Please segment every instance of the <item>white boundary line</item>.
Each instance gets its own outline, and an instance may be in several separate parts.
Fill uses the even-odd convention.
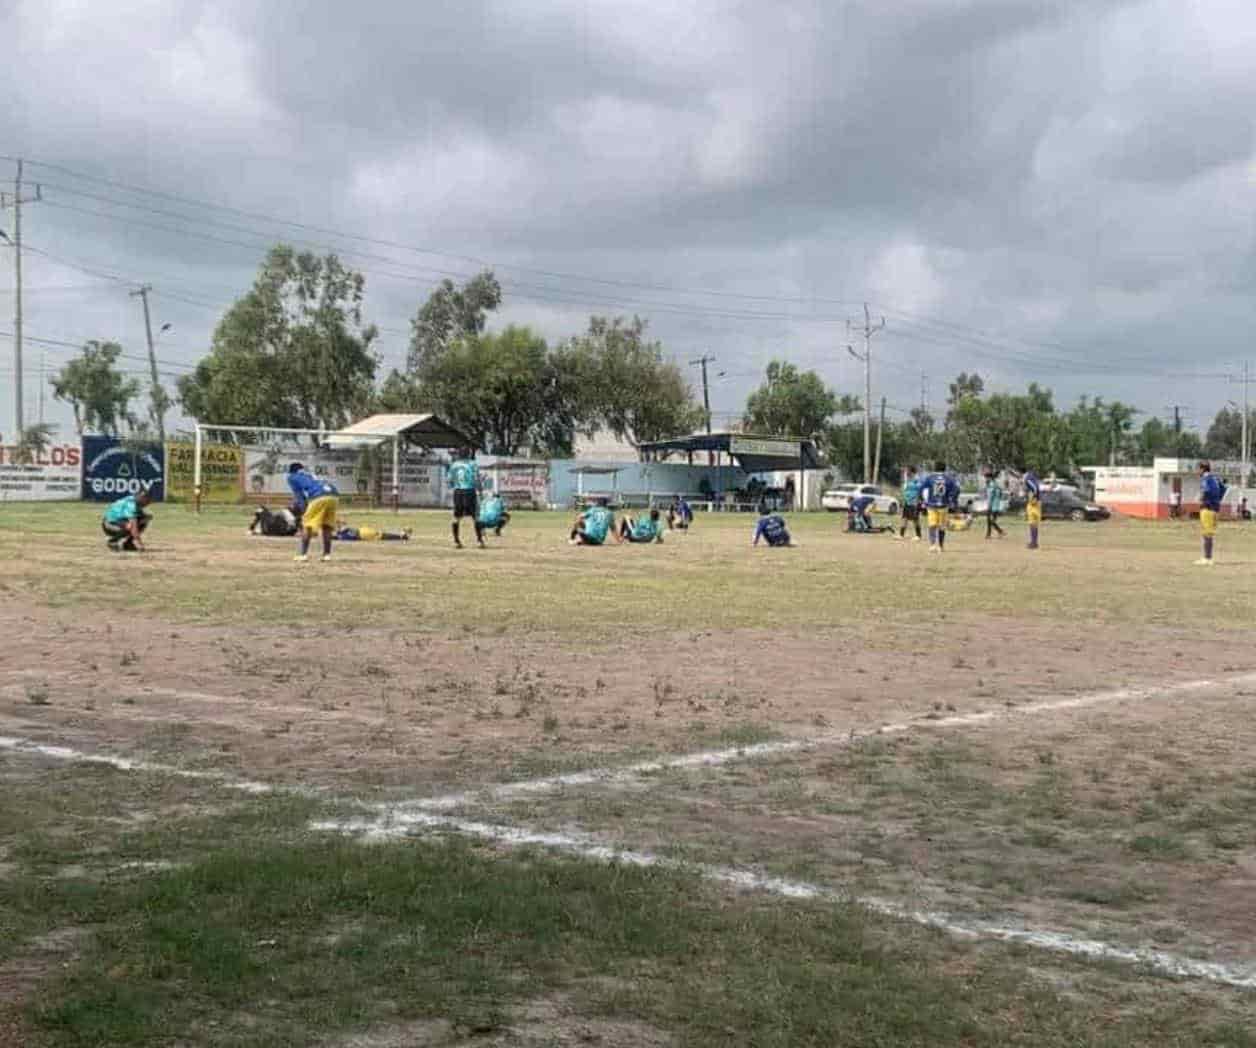
[[[708,880],[740,890],[762,891],[788,899],[853,903],[885,917],[910,921],[960,938],[991,939],[1093,959],[1143,965],[1170,976],[1200,979],[1247,989],[1256,988],[1256,964],[1230,965],[1197,960],[1149,948],[1130,948],[1095,940],[1076,938],[1060,932],[1019,928],[978,921],[965,922],[944,913],[916,910],[874,897],[850,897],[829,888],[720,866],[686,863],[647,852],[612,848],[587,836],[540,832],[519,827],[500,826],[430,813],[394,811],[379,818],[340,821],[322,820],[309,824],[315,830],[362,836],[367,840],[383,840],[407,837],[422,829],[446,829],[513,847],[539,846],[596,861],[693,871]],[[87,752],[8,737],[0,737],[0,750],[32,754],[58,760],[101,764],[121,771],[154,773],[210,782],[252,794],[309,792],[293,787],[236,779],[221,773],[195,771],[158,763]]]
[[[722,866],[682,862],[648,852],[613,848],[586,836],[536,831],[420,812],[399,813],[376,820],[318,821],[311,823],[311,829],[361,836],[370,842],[408,837],[423,829],[448,830],[511,847],[537,846],[604,863],[620,863],[693,872],[704,879],[744,891],[760,891],[791,900],[838,902],[857,905],[882,916],[909,921],[956,937],[976,939],[986,938],[1093,959],[1145,966],[1169,976],[1201,979],[1247,989],[1256,989],[1256,964],[1230,965],[1193,959],[1150,948],[1129,948],[1097,940],[1077,938],[1060,932],[1020,928],[979,921],[968,922],[944,913],[918,910],[873,897],[856,897],[810,883],[788,880]]]
[[[1210,688],[1256,684],[1256,673],[1232,677],[1143,686],[1089,693],[1064,698],[932,719],[925,717],[883,725],[870,729],[827,734],[804,739],[782,740],[654,759],[618,767],[604,767],[534,779],[489,785],[458,793],[452,793],[400,804],[380,804],[382,809],[450,810],[480,801],[544,793],[571,787],[597,786],[618,787],[629,785],[641,777],[663,771],[717,767],[731,763],[822,748],[851,745],[868,738],[905,733],[911,730],[965,727],[1045,713],[1206,690]]]

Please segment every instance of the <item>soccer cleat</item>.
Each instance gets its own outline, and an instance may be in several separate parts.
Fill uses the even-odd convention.
[[[1213,560],[1210,558],[1199,558],[1194,563],[1195,566],[1202,566],[1209,567],[1213,566]]]
[[[321,559],[323,563],[330,562],[332,558],[330,554],[324,554]]]
[[[297,563],[306,563],[310,560],[308,554],[299,554],[294,557],[294,561]]]
[[[929,545],[928,553],[940,553],[941,551],[939,546],[935,543]]]

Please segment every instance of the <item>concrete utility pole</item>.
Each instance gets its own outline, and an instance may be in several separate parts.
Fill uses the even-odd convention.
[[[41,186],[36,185],[34,196],[23,197],[23,161],[18,158],[13,194],[0,193],[0,210],[12,206],[14,210],[14,234],[11,241],[15,255],[14,366],[15,394],[15,439],[20,441],[25,425],[23,398],[24,377],[23,370],[22,227],[22,204],[37,202],[42,199]]]
[[[872,483],[876,482],[875,478],[879,477],[879,468],[881,459],[882,441],[887,403],[887,399],[884,395],[881,399],[880,410],[880,415],[876,438],[875,457],[873,471],[872,475],[874,479]]]
[[[151,285],[145,284],[130,293],[131,297],[139,297],[142,302],[151,375],[150,404],[152,415],[157,428],[159,441],[165,445],[164,420],[165,394],[160,384],[151,323],[148,296],[152,289]]]
[[[706,434],[710,435],[712,431],[712,419],[709,395],[708,364],[714,362],[716,358],[712,355],[704,354],[700,359],[689,361],[690,366],[697,366],[701,367],[705,423]],[[708,450],[708,464],[714,464],[715,458],[714,452]]]
[[[864,420],[864,483],[872,483],[871,432],[871,336],[885,327],[885,318],[881,317],[877,325],[872,324],[868,305],[865,301],[863,334],[864,338],[864,351],[862,355],[858,353],[849,344],[847,347],[852,356],[864,363],[865,377]],[[848,320],[847,325],[849,335],[851,325]]]
[[[1243,387],[1243,394],[1241,432],[1241,452],[1242,471],[1241,487],[1247,486],[1250,471],[1249,460],[1249,400],[1248,387],[1253,380],[1250,375],[1248,362],[1243,361],[1241,377],[1227,376],[1230,382],[1240,382]]]

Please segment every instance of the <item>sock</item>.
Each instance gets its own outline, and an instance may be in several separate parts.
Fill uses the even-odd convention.
[[[937,545],[937,529],[931,526],[928,530],[930,546]]]
[[[301,533],[301,537],[299,545],[299,551],[302,556],[308,555],[308,551],[312,535],[311,530],[303,529]]]
[[[1203,553],[1205,559],[1211,560],[1213,555],[1213,547],[1214,539],[1209,536],[1203,538]]]
[[[329,527],[322,530],[322,547],[324,556],[330,556],[332,545],[332,531]]]
[[[938,545],[940,549],[945,547],[945,536],[946,532],[945,528],[938,528]]]
[[[484,528],[477,520],[474,524],[477,542],[482,543],[483,541]]]
[[[452,533],[455,544],[460,544],[460,522],[456,519],[452,522],[451,527]]]
[[[1038,542],[1038,534],[1039,528],[1035,525],[1030,525],[1030,545],[1037,548]]]

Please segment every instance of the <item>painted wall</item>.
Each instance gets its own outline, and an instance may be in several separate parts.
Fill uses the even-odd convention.
[[[749,476],[733,465],[722,468],[674,463],[640,463],[606,462],[584,459],[558,459],[550,461],[549,478],[549,503],[559,508],[569,508],[577,491],[578,477],[570,472],[574,467],[603,465],[621,467],[617,479],[610,476],[588,476],[584,478],[584,492],[611,492],[613,478],[616,491],[637,494],[652,494],[661,496],[680,494],[697,497],[700,493],[703,477],[708,479],[712,490],[729,490],[744,485]]]

